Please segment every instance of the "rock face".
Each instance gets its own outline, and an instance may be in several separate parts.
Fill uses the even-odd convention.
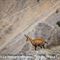
[[[45,38],[45,40],[47,40],[48,44],[46,45],[47,48],[46,49],[47,51],[45,51],[46,53],[51,53],[51,54],[54,54],[54,53],[57,54],[57,52],[59,52],[60,51],[60,48],[57,46],[60,45],[60,42],[59,41],[60,41],[59,37],[60,35],[59,35],[59,32],[60,30],[59,29],[56,29],[56,28],[59,28],[57,27],[55,28],[55,26],[53,27],[48,25],[48,24],[45,23],[39,23],[35,26],[35,29],[31,31],[30,33],[27,34],[31,37],[33,38],[39,38],[39,37],[42,37]],[[31,53],[31,54],[34,54],[35,52],[33,52],[31,53],[31,51],[34,51],[34,47],[32,47],[31,43],[26,44],[22,49],[20,53],[23,53],[24,51],[25,55],[27,54],[28,55]],[[40,51],[40,53],[44,53],[44,52],[41,52],[42,51],[41,48],[38,48],[37,51]],[[56,45],[57,47],[55,47]],[[55,47],[54,49],[53,47]],[[28,48],[28,50],[26,50]],[[56,49],[58,49],[57,51]],[[42,49],[45,50],[45,49]],[[59,31],[58,30],[59,30]],[[26,48],[27,47],[27,48]],[[29,47],[29,48],[28,48]],[[50,48],[50,49],[49,49]],[[48,49],[48,50],[47,49]]]
[[[6,44],[7,46],[8,41],[9,43],[14,37],[15,39],[15,35],[16,36],[20,33],[21,33],[32,24],[35,22],[40,15],[43,15],[49,8],[50,7],[53,5],[54,7],[54,4],[51,4],[50,1],[47,1],[47,3],[45,0],[43,1],[41,0],[41,3],[37,3],[36,0],[31,1],[33,0],[12,0],[14,1],[10,0],[11,1],[7,0],[1,0],[0,3],[0,8],[1,6],[0,11],[0,38],[1,42],[0,45],[4,47]],[[47,7],[45,8],[43,9],[43,7]],[[54,2],[52,3],[57,3],[55,2]],[[47,10],[43,10],[45,9],[47,9]],[[46,3],[45,5],[45,1]],[[2,45],[3,44],[5,45]]]
[[[60,1],[58,0],[40,0],[38,3],[37,0],[13,0],[14,1],[10,0],[1,0],[0,3],[0,55],[27,55],[30,56],[28,55],[32,56],[31,55],[33,56],[30,60],[39,60],[40,57],[38,56],[41,54],[46,54],[44,55],[48,54],[47,55],[51,53],[52,54],[56,53],[55,54],[55,55],[60,53],[60,29],[56,24],[57,21],[60,21],[60,5]],[[26,42],[26,37],[23,35],[26,34],[33,38],[43,37],[48,43],[46,46],[47,47],[46,49],[42,49],[38,47],[36,52],[34,49],[34,48],[30,42]],[[59,56],[58,58],[50,59],[52,58],[46,58],[45,56],[41,56],[44,57],[40,60],[60,60]],[[58,13],[56,13],[56,9],[58,9],[59,11]],[[12,59],[10,58],[6,58],[6,60]],[[18,58],[16,59],[14,60],[21,60]],[[3,60],[3,58],[0,59]],[[24,59],[22,59],[22,60],[26,60]],[[28,60],[30,59],[26,59],[27,60]],[[24,57],[25,58],[27,56]]]
[[[35,36],[37,39],[38,37],[43,37],[43,38],[48,39],[49,35],[50,35],[52,29],[53,29],[52,27],[45,23],[38,23],[38,25],[36,26],[36,28],[35,28]],[[39,34],[41,34],[39,35]],[[42,35],[40,36],[40,35]]]

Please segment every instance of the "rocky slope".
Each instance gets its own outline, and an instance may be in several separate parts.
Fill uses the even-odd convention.
[[[60,18],[60,2],[59,0],[55,1],[57,0],[42,0],[39,2],[38,2],[35,0],[31,1],[33,0],[12,0],[14,1],[10,0],[1,0],[0,3],[1,3],[0,6],[1,7],[0,12],[0,54],[4,54],[6,55],[11,54],[15,55],[13,54],[17,54],[17,55],[22,53],[23,55],[26,54],[30,54],[30,53],[34,55],[38,54],[39,53],[48,53],[46,54],[51,53],[56,53],[56,54],[60,52],[60,45],[59,47],[60,43],[59,42],[60,40],[58,36],[59,36],[60,29],[56,24],[57,20],[58,22]],[[40,49],[38,46],[37,51],[34,51],[34,49],[30,42],[26,42],[26,38],[25,38],[24,34],[26,34],[32,37],[33,38],[39,37],[41,36],[45,38],[48,42],[48,45],[46,45],[47,48],[45,49]],[[59,12],[57,14],[56,12],[57,8]],[[49,46],[51,48],[48,48]],[[42,52],[43,51],[45,52]]]

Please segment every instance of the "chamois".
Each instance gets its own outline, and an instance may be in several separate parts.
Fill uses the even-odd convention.
[[[37,38],[33,39],[26,35],[24,36],[27,38],[26,41],[28,41],[28,39],[31,43],[35,48],[35,51],[38,45],[40,47],[43,48],[41,47],[45,48],[45,45],[44,47],[45,43],[48,43],[44,40],[46,39],[41,38]]]

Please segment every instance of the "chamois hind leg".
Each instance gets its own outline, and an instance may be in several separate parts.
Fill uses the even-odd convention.
[[[42,48],[41,44],[39,47]]]
[[[45,48],[44,44],[43,43],[42,47]]]
[[[41,48],[45,48],[44,44],[42,45],[38,46]]]
[[[42,45],[40,43],[39,47],[42,48]]]

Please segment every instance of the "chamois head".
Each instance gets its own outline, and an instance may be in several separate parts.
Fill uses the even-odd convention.
[[[27,35],[23,35],[27,38],[26,41],[31,40],[31,38]]]

